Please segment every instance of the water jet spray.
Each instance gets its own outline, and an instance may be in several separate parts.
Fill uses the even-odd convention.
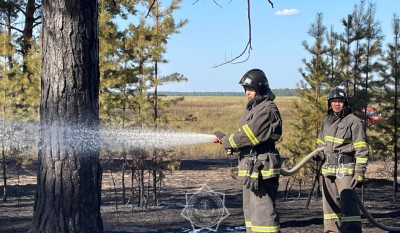
[[[94,127],[90,127],[81,125],[67,126],[52,126],[43,125],[39,126],[39,123],[23,122],[4,122],[4,126],[0,130],[0,141],[6,147],[12,148],[21,151],[34,148],[39,148],[39,139],[40,127],[46,140],[52,140],[52,143],[60,143],[56,139],[63,140],[63,145],[68,145],[79,151],[80,150],[86,151],[101,149],[109,150],[125,148],[129,149],[162,148],[174,146],[191,145],[215,142],[215,135],[209,134],[194,133],[188,132],[179,132],[167,130],[150,130],[128,129],[104,128],[97,129]]]

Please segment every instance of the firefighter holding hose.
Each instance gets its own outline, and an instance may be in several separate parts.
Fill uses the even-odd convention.
[[[361,120],[352,113],[348,105],[348,97],[346,92],[342,89],[336,87],[328,93],[328,109],[327,116],[322,124],[317,141],[319,148],[324,146],[324,150],[315,157],[315,160],[323,161],[322,170],[323,179],[322,185],[324,224],[324,232],[358,233],[362,231],[360,214],[357,202],[358,198],[357,194],[353,189],[362,183],[368,162],[369,150],[366,140],[366,134]]]
[[[227,153],[231,153],[232,151],[239,152],[239,176],[243,178],[243,207],[246,229],[247,232],[280,232],[279,217],[275,207],[275,202],[277,194],[281,163],[279,153],[275,147],[275,142],[278,141],[282,133],[282,120],[278,109],[273,101],[275,96],[270,89],[268,81],[264,72],[259,69],[252,69],[245,73],[238,84],[243,85],[248,102],[239,123],[239,130],[235,133],[230,135],[226,135],[221,132],[214,132],[217,137],[217,142],[221,143]]]

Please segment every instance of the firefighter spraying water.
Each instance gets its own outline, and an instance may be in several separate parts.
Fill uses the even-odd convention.
[[[229,155],[234,151],[239,152],[239,176],[243,181],[243,208],[246,230],[248,232],[280,232],[279,216],[275,208],[275,204],[279,183],[280,169],[281,165],[279,152],[275,147],[275,142],[278,141],[282,133],[282,121],[279,110],[273,101],[275,97],[271,90],[265,73],[259,69],[252,69],[244,74],[239,83],[243,87],[248,100],[246,107],[239,122],[239,130],[233,134],[227,135],[221,132],[215,132],[216,137],[219,139],[215,142],[220,142]]]

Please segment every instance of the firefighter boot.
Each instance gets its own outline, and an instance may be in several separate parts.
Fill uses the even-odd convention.
[[[358,198],[357,194],[354,190],[350,189],[344,189],[340,194],[341,205],[342,209],[341,228],[341,233],[361,233],[362,231],[361,222],[361,218],[358,205],[357,198]]]

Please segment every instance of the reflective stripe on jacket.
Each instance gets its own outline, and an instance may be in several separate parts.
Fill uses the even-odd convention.
[[[263,163],[264,167],[261,172],[261,174],[264,179],[274,177],[279,178],[280,168],[280,158],[279,153],[275,148],[275,142],[278,141],[282,133],[282,120],[278,109],[274,102],[268,98],[268,95],[262,97],[258,96],[249,101],[243,114],[239,122],[239,130],[233,134],[225,136],[222,140],[222,144],[225,149],[234,149],[239,150],[239,176],[243,176],[258,175],[256,174],[249,174],[247,164],[249,158],[250,152],[256,152],[259,160]]]
[[[325,176],[334,176],[352,175],[356,172],[363,175],[365,173],[369,155],[369,150],[362,121],[357,117],[350,113],[342,117],[335,117],[331,115],[326,118],[322,124],[317,141],[318,147],[325,147],[324,151],[325,157],[332,156],[338,160],[336,164],[333,164],[326,160],[322,168],[322,174]],[[349,156],[353,158],[353,162],[345,163],[341,165],[341,160],[340,156]]]

